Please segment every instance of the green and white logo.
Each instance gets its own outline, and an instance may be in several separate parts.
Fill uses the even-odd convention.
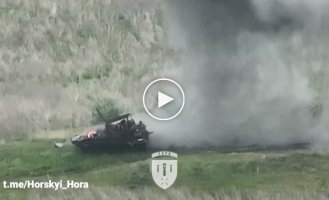
[[[152,176],[154,181],[160,188],[165,189],[169,188],[175,181],[177,177],[177,160],[178,156],[176,153],[167,151],[161,151],[152,154]]]

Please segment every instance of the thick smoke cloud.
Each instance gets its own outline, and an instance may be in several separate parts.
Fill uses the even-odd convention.
[[[169,0],[166,9],[168,38],[172,46],[184,52],[180,74],[176,78],[183,84],[187,97],[186,108],[181,116],[173,122],[152,122],[150,128],[157,133],[153,137],[153,145],[175,145],[198,146],[206,144],[220,145],[285,144],[297,142],[314,142],[326,140],[326,112],[320,111],[326,107],[327,90],[322,86],[325,85],[328,45],[327,35],[329,34],[328,14],[329,2],[324,0],[293,0],[289,1],[281,0],[253,0],[249,1],[233,0]],[[318,77],[324,77],[322,82]]]

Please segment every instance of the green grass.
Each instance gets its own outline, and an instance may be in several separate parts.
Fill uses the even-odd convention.
[[[240,190],[267,191],[287,191],[294,190],[303,191],[307,190],[318,191],[326,191],[329,187],[329,152],[302,151],[272,152],[240,153],[226,154],[218,152],[205,152],[201,151],[192,153],[179,153],[178,162],[178,177],[173,188],[189,188],[195,191],[204,191],[208,192]],[[39,180],[66,180],[71,179],[79,181],[87,181],[92,187],[111,186],[132,189],[140,189],[144,187],[156,188],[150,173],[150,156],[152,152],[136,153],[131,152],[121,153],[90,153],[86,154],[81,152],[73,146],[57,149],[53,147],[54,141],[36,140],[32,141],[18,141],[0,145],[0,179],[9,181],[30,179]],[[0,191],[4,194],[24,194],[29,191],[5,190],[1,187]]]

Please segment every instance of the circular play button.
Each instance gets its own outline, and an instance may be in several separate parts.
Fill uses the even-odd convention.
[[[145,89],[143,95],[143,105],[147,113],[152,117],[158,120],[163,120],[161,121],[169,120],[173,119],[179,115],[183,109],[185,104],[185,95],[183,90],[181,86],[176,82],[170,79],[166,78],[162,78],[152,81]]]

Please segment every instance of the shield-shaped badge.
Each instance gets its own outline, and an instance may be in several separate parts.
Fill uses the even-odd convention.
[[[163,189],[167,189],[168,188],[175,182],[177,175],[177,159],[178,155],[176,153],[167,151],[161,151],[152,154],[152,175],[153,179],[157,185]]]

